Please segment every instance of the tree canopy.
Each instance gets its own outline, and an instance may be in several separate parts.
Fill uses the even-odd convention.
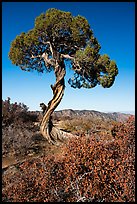
[[[18,66],[23,70],[28,71],[32,70],[36,70],[43,73],[45,71],[47,72],[54,71],[55,64],[59,57],[65,61],[69,61],[71,68],[74,72],[74,76],[68,80],[69,84],[74,88],[92,88],[98,85],[102,85],[105,89],[110,87],[114,84],[115,77],[118,73],[118,69],[115,61],[111,60],[107,54],[101,55],[99,52],[101,47],[96,38],[94,37],[93,32],[87,20],[83,17],[79,15],[75,17],[69,12],[62,11],[54,8],[46,10],[46,13],[43,13],[35,19],[35,25],[33,29],[27,32],[23,32],[15,38],[15,40],[11,44],[9,55],[10,60],[11,59],[12,63]]]

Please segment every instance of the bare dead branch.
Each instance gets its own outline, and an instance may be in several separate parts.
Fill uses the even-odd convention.
[[[71,56],[67,54],[65,55],[66,54],[61,54],[62,57],[69,59],[74,60],[74,57],[71,57]]]
[[[42,55],[40,55],[34,56],[32,53],[31,59],[34,59],[40,57],[38,58],[42,58]]]

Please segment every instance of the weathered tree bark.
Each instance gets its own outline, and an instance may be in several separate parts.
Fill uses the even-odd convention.
[[[66,73],[65,69],[65,65],[63,60],[60,55],[59,60],[56,60],[55,70],[56,82],[53,87],[51,84],[51,86],[53,93],[53,97],[51,101],[49,102],[45,113],[41,122],[40,129],[41,134],[50,142],[48,143],[57,144],[58,144],[59,141],[64,141],[64,140],[75,136],[70,133],[68,133],[57,128],[53,125],[52,120],[52,114],[61,101],[64,94],[65,84],[65,82],[64,77]]]

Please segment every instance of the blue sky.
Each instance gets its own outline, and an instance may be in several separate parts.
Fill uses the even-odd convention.
[[[26,32],[34,27],[34,19],[49,8],[56,8],[62,10],[71,12],[73,16],[80,15],[84,16],[88,21],[94,34],[101,46],[100,54],[108,54],[112,60],[115,60],[119,69],[119,73],[112,87],[108,89],[98,86],[92,89],[74,89],[70,87],[67,81],[73,74],[72,70],[67,69],[66,80],[66,87],[64,96],[60,104],[56,110],[67,109],[69,108],[83,110],[81,109],[95,110],[104,112],[115,111],[135,111],[135,2],[2,2],[2,99],[4,100],[10,97],[12,102],[24,102],[29,108],[29,110],[40,110],[39,105],[42,101],[47,104],[52,97],[52,93],[50,85],[55,83],[54,73],[43,74],[39,74],[36,72],[24,72],[18,67],[12,64],[8,57],[8,53],[10,49],[10,44],[15,38],[18,35],[22,32]]]

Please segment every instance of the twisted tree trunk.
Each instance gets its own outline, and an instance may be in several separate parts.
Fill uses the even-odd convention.
[[[55,70],[56,82],[53,87],[51,84],[51,86],[53,93],[53,97],[51,101],[49,102],[45,113],[41,122],[40,129],[41,134],[50,142],[48,143],[57,144],[58,144],[59,141],[62,141],[71,137],[75,137],[70,133],[68,133],[57,128],[53,125],[51,115],[52,117],[52,114],[61,101],[64,94],[65,84],[65,82],[64,77],[66,73],[65,69],[65,65],[63,60],[61,60],[61,56],[59,60],[56,60]]]

